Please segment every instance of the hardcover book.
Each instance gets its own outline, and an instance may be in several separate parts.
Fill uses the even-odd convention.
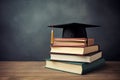
[[[99,52],[95,52],[87,55],[82,56],[80,55],[70,55],[66,54],[68,55],[64,54],[55,54],[51,53],[50,55],[50,59],[53,60],[65,61],[69,61],[80,62],[85,62],[90,63],[102,57],[102,51],[97,51]]]
[[[54,38],[54,42],[52,46],[70,46],[74,47],[72,46],[79,47],[83,47],[87,46],[94,45],[94,39],[92,38],[87,38],[89,39],[85,38]]]
[[[63,71],[73,73],[80,74],[84,74],[94,70],[101,67],[105,62],[106,61],[102,58],[100,59],[99,59],[91,63],[87,63],[77,62],[70,62],[60,61],[46,60],[46,64],[45,67],[52,69]]]
[[[76,54],[83,55],[88,54],[94,52],[99,51],[99,45],[92,45],[94,46],[81,47],[61,47],[51,46],[51,50],[50,51],[51,53],[62,54]]]

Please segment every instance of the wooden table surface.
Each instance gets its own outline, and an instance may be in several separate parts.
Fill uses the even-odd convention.
[[[0,61],[0,80],[120,80],[120,62],[110,61],[109,62],[107,61],[105,66],[99,69],[84,75],[73,74],[59,71],[49,69],[45,68],[44,69],[45,63],[46,62],[36,61]]]

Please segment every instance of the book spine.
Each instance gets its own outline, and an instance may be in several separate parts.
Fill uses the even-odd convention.
[[[53,40],[58,41],[80,41],[84,42],[88,39],[86,38],[56,38]]]
[[[56,47],[87,47],[87,45],[86,44],[82,45],[72,44],[73,45],[67,44],[69,45],[59,44],[54,44],[51,46]],[[90,46],[90,45],[89,44],[89,46]]]
[[[102,58],[100,59],[89,64],[89,63],[86,65],[82,65],[83,69],[82,74],[84,74],[90,72],[99,68],[105,64],[105,60],[106,59]]]

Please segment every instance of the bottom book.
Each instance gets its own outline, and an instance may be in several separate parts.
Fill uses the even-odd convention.
[[[104,66],[105,60],[106,59],[102,58],[100,59],[99,59],[91,63],[87,63],[77,62],[70,62],[60,61],[46,60],[46,63],[45,67],[48,68],[58,70],[72,73],[81,74],[85,74],[96,69],[101,67],[103,64]]]

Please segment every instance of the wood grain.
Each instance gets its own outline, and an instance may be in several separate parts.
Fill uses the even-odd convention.
[[[45,63],[43,60],[42,62],[38,61],[1,61],[0,64],[0,80],[120,80],[120,62],[110,61],[106,62],[106,65],[103,67],[97,70],[84,75],[73,74],[59,71],[49,69],[45,68],[44,69]]]

